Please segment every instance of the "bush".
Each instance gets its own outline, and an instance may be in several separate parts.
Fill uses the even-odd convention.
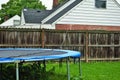
[[[44,66],[39,62],[33,62],[33,63],[19,64],[19,74],[20,80],[48,80],[47,73],[45,67],[46,66]],[[3,65],[2,74],[2,80],[16,80],[16,71],[15,64],[5,64]]]

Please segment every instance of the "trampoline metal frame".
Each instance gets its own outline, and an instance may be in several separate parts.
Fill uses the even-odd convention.
[[[20,61],[17,61],[15,62],[16,66],[16,80],[19,80],[19,65]],[[67,60],[67,80],[70,80],[70,70],[69,61],[69,57],[65,60]],[[81,65],[81,61],[79,57],[79,76],[82,76]],[[2,63],[1,65],[1,70],[2,68]],[[1,74],[2,74],[2,73],[1,72]],[[2,76],[1,75],[1,77],[2,77]]]
[[[18,60],[14,61],[14,62],[16,66],[16,80],[19,80],[19,63],[22,61],[19,60]],[[62,58],[66,58],[67,64],[67,75],[68,79],[66,80],[70,80],[70,71],[69,60],[70,56],[66,57],[64,57]],[[80,57],[77,58],[79,58],[78,62],[79,60],[79,76],[82,76],[81,66],[81,62]],[[0,68],[2,69],[2,63]],[[1,72],[1,74],[2,74],[2,73]]]

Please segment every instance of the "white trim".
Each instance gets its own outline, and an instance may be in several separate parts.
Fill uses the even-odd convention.
[[[24,15],[22,10],[21,20],[20,24],[21,23],[20,25],[25,25],[26,24],[25,21]]]
[[[43,24],[49,20],[51,18],[57,14],[65,8],[74,2],[76,0],[71,0],[69,1],[61,7],[51,14],[43,20],[41,21],[42,23]]]

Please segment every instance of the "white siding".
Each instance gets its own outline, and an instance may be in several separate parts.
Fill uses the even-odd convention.
[[[40,28],[43,29],[55,29],[55,25],[47,24],[41,24]]]
[[[14,16],[1,24],[0,25],[1,26],[3,27],[14,26],[14,20],[16,20],[20,21],[20,16],[16,15]]]
[[[40,24],[30,24],[29,23],[22,25],[14,27],[17,28],[40,28]]]
[[[120,26],[120,5],[119,5],[114,1],[116,0],[107,0],[107,8],[105,9],[101,9],[95,8],[95,0],[84,0],[74,8],[59,19],[57,21],[56,20],[57,24],[76,24],[91,25],[101,25],[116,26]]]
[[[43,29],[55,29],[55,25],[47,24],[32,24],[28,23],[30,24],[27,23],[27,24],[14,27],[12,28],[30,28]]]

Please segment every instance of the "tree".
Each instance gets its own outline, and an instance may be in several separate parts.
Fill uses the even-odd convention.
[[[69,1],[67,0],[59,0],[59,4],[61,4],[65,2],[65,1]]]
[[[38,0],[8,0],[10,1],[5,4],[2,4],[2,9],[0,11],[0,23],[4,22],[5,20],[12,17],[17,14],[17,15],[21,15],[21,13],[22,9],[26,8],[37,9],[45,10],[46,8],[43,4],[42,6],[42,2]]]

